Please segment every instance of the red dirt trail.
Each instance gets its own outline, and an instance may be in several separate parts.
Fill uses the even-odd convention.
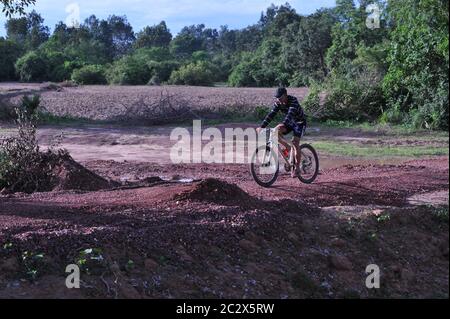
[[[304,185],[283,175],[272,189],[259,188],[252,180],[246,166],[192,166],[98,162],[85,163],[89,169],[105,178],[116,179],[125,174],[140,178],[179,175],[178,178],[194,178],[202,181],[185,184],[155,180],[154,184],[92,192],[68,191],[0,196],[0,243],[12,243],[13,248],[0,250],[0,297],[17,298],[43,297],[160,298],[263,298],[432,297],[448,297],[448,226],[424,208],[409,208],[405,211],[410,196],[420,193],[449,190],[449,164],[448,157],[410,161],[397,165],[344,166],[323,171],[314,185]],[[101,247],[105,260],[96,266],[99,272],[86,275],[84,288],[76,293],[61,288],[65,278],[59,276],[67,264],[76,262],[82,249]],[[318,207],[365,205],[397,206],[389,209],[389,218],[379,219],[380,213],[376,211],[358,214],[326,212]],[[376,262],[386,274],[384,290],[368,291],[363,285],[366,265]],[[36,265],[40,276],[34,284],[21,281],[29,266],[21,263],[23,251],[45,253],[44,261]],[[132,259],[136,267],[131,270],[124,266]]]

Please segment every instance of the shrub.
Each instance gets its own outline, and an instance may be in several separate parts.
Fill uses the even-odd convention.
[[[16,77],[14,65],[17,60],[20,56],[21,49],[16,43],[12,41],[6,40],[0,37],[0,81],[16,80]]]
[[[214,83],[214,74],[212,70],[214,68],[207,62],[201,61],[199,62],[193,63],[183,66],[178,70],[173,72],[170,78],[169,82],[172,84],[182,85],[209,86]]]
[[[159,77],[155,75],[155,76],[152,77],[148,83],[148,85],[157,86],[159,86],[161,83],[161,81]]]
[[[40,49],[38,50],[29,52],[18,60],[15,65],[16,71],[21,81],[27,82],[40,81],[44,81],[61,82],[70,79],[74,67],[81,67],[79,63],[71,62],[67,62],[68,57],[63,53],[46,49]]]
[[[86,85],[101,84],[105,84],[107,83],[103,66],[99,65],[89,65],[83,67],[79,69],[74,70],[72,74],[72,80],[76,83]]]
[[[148,83],[151,77],[151,74],[145,61],[144,61],[133,56],[126,56],[119,60],[113,63],[113,64],[106,73],[106,78],[109,84],[130,85],[144,85]]]
[[[345,119],[358,122],[359,121],[371,121],[376,119],[380,116],[382,108],[384,104],[382,88],[378,85],[372,86],[364,86],[362,83],[349,79],[338,78],[340,79],[334,79],[326,88],[326,95],[323,114],[323,119],[340,120]]]
[[[37,112],[39,105],[39,97],[36,96],[32,98],[24,97],[20,106],[16,109],[18,134],[15,136],[1,141],[0,146],[0,189],[5,189],[10,192],[22,192],[31,193],[37,190],[47,188],[52,175],[52,168],[50,164],[50,159],[61,155],[51,150],[45,152],[41,152],[36,137],[36,123],[38,119]]]
[[[252,75],[252,72],[255,67],[251,61],[243,61],[235,67],[229,77],[228,82],[230,86],[237,87],[246,87],[257,86],[256,81]]]
[[[24,57],[19,58],[15,65],[16,71],[21,81],[27,82],[38,81],[42,81],[46,79],[47,75],[46,61],[35,51],[31,51],[23,56]]]
[[[3,141],[0,146],[0,188],[7,188],[15,189],[31,187],[34,181],[34,174],[31,174],[29,168],[35,164],[40,162],[39,157],[39,147],[36,138],[36,110],[39,104],[39,98],[30,99],[24,96],[21,107],[16,109],[17,117],[18,133],[17,137],[9,138]]]
[[[156,61],[151,61],[147,63],[147,65],[150,73],[152,77],[156,77],[158,78],[160,82],[165,82],[169,80],[172,73],[172,72],[180,67],[180,63],[175,61],[164,61],[160,62]]]
[[[448,1],[431,0],[423,1],[404,0],[404,1],[392,1],[389,8],[392,21],[396,22],[390,34],[391,40],[387,59],[389,63],[388,71],[383,83],[383,88],[387,103],[388,109],[385,113],[383,119],[389,120],[403,118],[402,122],[421,128],[436,129],[448,129],[449,111],[449,102],[448,95],[449,83],[448,79],[449,65]]]
[[[140,61],[143,63],[145,63],[149,61],[155,61],[159,62],[172,60],[173,58],[168,48],[160,47],[153,47],[151,48],[142,48],[135,51],[132,55],[135,59]]]
[[[46,73],[45,80],[55,82],[61,82],[70,79],[71,72],[65,68],[65,62],[68,57],[62,53],[59,52],[49,51],[48,50],[42,53],[39,50],[38,53],[44,59],[46,66]]]
[[[302,102],[302,106],[307,114],[312,118],[318,119],[320,120],[323,115],[322,112],[322,108],[320,104],[320,95],[321,89],[319,85],[315,84],[310,87],[310,89],[309,93]]]

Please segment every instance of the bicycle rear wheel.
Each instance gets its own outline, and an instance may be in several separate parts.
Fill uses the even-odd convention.
[[[302,183],[309,184],[313,183],[316,179],[319,173],[319,159],[316,151],[310,144],[305,144],[301,146],[302,161],[300,170],[299,179]]]
[[[279,175],[279,163],[277,155],[269,146],[262,146],[256,150],[252,158],[250,167],[252,175],[257,184],[263,187],[267,188],[272,186],[276,181]]]

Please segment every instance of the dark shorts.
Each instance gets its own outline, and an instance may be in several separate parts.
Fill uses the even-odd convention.
[[[285,135],[289,135],[287,134],[293,133],[294,137],[301,138],[304,136],[306,129],[306,122],[302,121],[304,122],[292,122],[285,126],[287,130],[287,132],[283,134]]]

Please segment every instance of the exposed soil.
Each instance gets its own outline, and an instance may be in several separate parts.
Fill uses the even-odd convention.
[[[314,185],[304,185],[284,174],[271,189],[260,188],[253,180],[246,165],[169,164],[171,127],[123,127],[99,125],[74,127],[44,127],[38,132],[41,146],[51,145],[53,137],[63,130],[65,134],[61,147],[68,149],[75,160],[67,157],[56,166],[48,192],[30,194],[0,194],[0,298],[297,298],[449,298],[449,249],[448,211],[449,156],[414,159],[400,158],[364,159],[320,154],[322,171]],[[55,89],[11,84],[3,87],[7,94],[24,93],[20,90],[40,90],[45,107],[55,114],[99,120],[118,120],[133,115],[160,95],[163,88],[141,87],[84,87]],[[395,146],[446,146],[449,140],[434,139],[432,135],[419,138],[399,138],[384,132],[366,132],[359,130],[311,128],[306,142],[319,140],[343,142],[370,147]],[[252,106],[266,105],[271,99],[272,89],[248,89],[188,88],[170,87],[171,94],[186,97],[201,110],[220,105],[238,108],[252,100]],[[65,287],[65,266],[78,262],[82,271],[82,289],[70,290]],[[370,290],[365,287],[366,266],[377,263],[381,270],[381,290]],[[2,134],[11,134],[10,126],[1,124]],[[307,91],[300,89],[295,94],[301,98]]]
[[[89,192],[56,192],[0,197],[0,241],[3,247],[1,251],[0,297],[105,298],[184,298],[287,298],[448,297],[448,207],[446,218],[439,211],[423,206],[416,208],[407,205],[408,199],[414,194],[448,189],[448,158],[409,161],[401,165],[346,166],[324,171],[315,185],[307,186],[284,176],[272,190],[261,189],[249,180],[246,166],[198,166],[191,169],[196,178],[205,175],[220,177],[191,183],[165,182],[157,177],[166,171],[174,174],[187,172],[187,167],[153,165],[144,167],[128,163],[128,175],[131,171],[151,186]],[[101,258],[88,259],[89,271],[83,268],[82,289],[75,291],[64,289],[65,278],[63,274],[65,267],[80,260],[80,251],[96,247]],[[366,266],[374,263],[379,265],[383,274],[382,289],[374,291],[364,288]],[[126,163],[87,163],[88,167],[106,177],[115,176]],[[44,259],[25,264],[22,257],[25,251],[44,255]],[[30,282],[29,267],[38,272],[38,277]],[[351,209],[359,205],[365,205],[359,209]]]
[[[80,164],[75,161],[69,156],[64,156],[54,165],[52,171],[53,179],[51,183],[52,191],[74,190],[87,191],[96,191],[113,187],[118,185],[118,183],[111,182],[90,171]]]
[[[247,206],[254,205],[258,202],[236,185],[221,181],[216,179],[208,178],[196,184],[193,188],[174,196],[174,200],[181,200],[194,201],[207,202],[228,205],[235,205],[244,207]]]
[[[58,153],[47,152],[42,154],[42,163],[28,170],[30,174],[32,169],[40,172],[33,172],[36,180],[25,183],[21,182],[20,179],[8,187],[1,190],[1,194],[8,194],[20,192],[24,192],[28,193],[35,192],[58,191],[68,190],[91,191],[96,191],[104,189],[108,189],[120,185],[116,182],[107,180],[94,173],[75,161],[70,155],[64,152]]]
[[[150,86],[91,86],[65,87],[58,90],[43,88],[38,85],[26,85],[10,83],[12,84],[0,84],[0,95],[12,96],[11,103],[17,103],[20,99],[19,94],[23,94],[28,91],[33,92],[37,90],[41,95],[41,106],[54,115],[98,121],[111,121],[115,122],[125,120],[129,121],[133,120],[141,122],[152,120],[146,117],[158,103],[162,98],[168,98],[173,105],[178,105],[189,109],[196,114],[210,114],[217,113],[219,107],[225,112],[230,109],[239,111],[252,110],[257,106],[271,105],[274,89],[268,88],[225,88],[205,87],[171,86],[158,87]],[[289,91],[300,98],[304,98],[308,92],[308,88],[294,88]]]

